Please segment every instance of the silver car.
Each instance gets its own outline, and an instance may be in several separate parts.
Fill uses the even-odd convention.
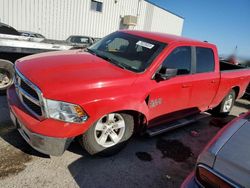
[[[85,48],[93,44],[94,43],[94,39],[92,37],[84,36],[74,35],[69,36],[66,40],[67,42],[75,47],[75,49],[80,48]]]
[[[19,32],[21,36],[29,37],[40,38],[41,38],[45,39],[45,37],[41,34],[33,32],[27,31],[22,31],[20,30]]]
[[[250,187],[250,110],[249,112],[235,119],[222,129],[217,134],[205,148],[198,158],[195,171],[190,174],[186,179],[181,186],[182,188],[205,187],[213,188],[242,187]]]

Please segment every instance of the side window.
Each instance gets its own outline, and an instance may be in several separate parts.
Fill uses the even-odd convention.
[[[213,50],[209,48],[196,47],[196,71],[197,73],[212,72],[214,71],[215,63]]]
[[[103,3],[98,1],[92,0],[91,1],[91,10],[93,10],[98,12],[102,12],[103,4]]]
[[[27,33],[22,33],[21,36],[29,37],[28,36],[30,35]]]
[[[177,74],[180,75],[190,74],[191,72],[191,47],[177,47],[164,61],[162,65],[164,68],[168,68],[177,69]]]
[[[83,38],[80,38],[80,43],[89,43],[89,39],[85,37],[81,37]]]
[[[107,47],[109,48],[107,49],[108,51],[119,52],[125,52],[127,49],[129,45],[129,42],[126,40],[122,38],[115,38],[114,40],[109,43]]]

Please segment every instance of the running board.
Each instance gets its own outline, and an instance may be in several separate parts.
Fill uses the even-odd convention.
[[[166,132],[171,130],[174,129],[184,126],[188,124],[193,123],[199,120],[210,116],[210,114],[205,112],[198,114],[186,117],[187,118],[180,119],[176,121],[166,124],[158,125],[153,127],[146,130],[146,134],[150,136],[150,137]]]

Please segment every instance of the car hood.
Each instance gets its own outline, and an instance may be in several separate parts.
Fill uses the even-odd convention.
[[[214,170],[237,183],[241,184],[245,187],[250,187],[250,141],[249,137],[250,133],[250,121],[248,120],[233,134],[217,153],[213,168],[214,168]]]
[[[82,92],[82,94],[90,90],[98,90],[99,91],[104,88],[131,85],[137,76],[137,74],[120,68],[100,58],[89,53],[78,50],[70,50],[72,51],[56,52],[52,52],[29,56],[21,59],[16,62],[16,69],[41,90],[44,97],[54,99],[59,99],[67,101],[66,98],[70,98],[76,92]]]

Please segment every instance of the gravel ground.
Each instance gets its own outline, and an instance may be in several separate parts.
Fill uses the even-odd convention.
[[[231,115],[224,119],[218,119],[209,117],[187,126],[152,138],[142,137],[134,137],[125,149],[115,156],[105,158],[89,156],[80,146],[77,142],[72,143],[69,149],[60,157],[51,157],[40,153],[34,150],[27,144],[13,127],[9,117],[9,113],[7,105],[6,96],[0,96],[0,188],[11,187],[87,187],[119,188],[128,187],[132,188],[137,187],[151,188],[156,187],[179,187],[184,178],[193,170],[197,157],[207,143],[223,125],[240,114],[250,109],[250,102],[243,99],[237,101],[232,111]]]

